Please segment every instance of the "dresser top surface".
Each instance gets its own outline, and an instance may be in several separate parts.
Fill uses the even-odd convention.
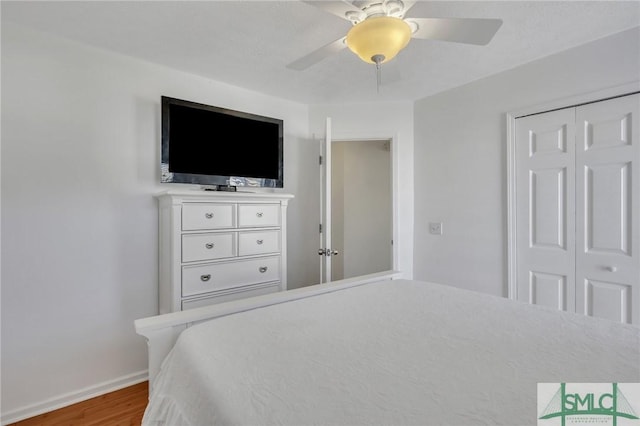
[[[169,198],[186,200],[191,201],[231,201],[254,200],[258,199],[267,200],[286,200],[294,198],[294,195],[286,193],[254,192],[236,191],[238,192],[213,191],[209,191],[196,189],[194,190],[167,190],[154,194],[154,198],[165,199]]]

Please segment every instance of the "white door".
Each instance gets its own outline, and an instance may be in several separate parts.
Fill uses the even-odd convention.
[[[640,165],[640,95],[637,94],[516,119],[516,243],[518,299],[529,303],[545,305],[627,323],[640,324],[640,196],[640,175],[637,169]]]
[[[640,324],[640,176],[638,168],[640,164],[640,94],[624,97],[582,106],[576,109],[576,165],[577,175],[576,184],[577,216],[576,285],[577,311],[589,315],[607,318],[625,323]]]
[[[533,304],[552,306],[561,310],[574,311],[575,307],[575,202],[574,185],[575,171],[574,138],[575,120],[574,109],[570,108],[544,114],[534,115],[516,120],[516,190],[517,238],[516,243],[518,267],[517,271],[518,299]]]

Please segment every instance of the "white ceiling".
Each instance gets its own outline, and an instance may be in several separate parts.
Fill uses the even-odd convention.
[[[382,86],[376,91],[375,66],[362,62],[347,48],[302,72],[288,69],[286,65],[320,47],[345,35],[351,24],[323,10],[299,1],[271,1],[2,1],[1,21],[18,23],[85,43],[282,98],[309,104],[325,103],[416,100],[590,41],[640,25],[640,1],[418,1],[410,10],[406,17],[500,18],[504,23],[488,46],[483,46],[415,39],[393,60],[382,66]]]

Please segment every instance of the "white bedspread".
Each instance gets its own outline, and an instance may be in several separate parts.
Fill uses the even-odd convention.
[[[536,424],[537,382],[640,382],[640,328],[571,314],[441,285],[402,280],[375,283],[227,316],[191,327],[184,331],[164,363],[144,417],[143,425],[435,425],[513,425]]]

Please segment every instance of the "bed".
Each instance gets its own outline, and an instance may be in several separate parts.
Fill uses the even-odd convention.
[[[142,425],[419,425],[536,424],[538,414],[537,383],[559,383],[640,382],[640,328],[532,305],[439,284],[401,279],[397,273],[374,275],[138,320],[135,329],[149,340],[150,399]]]

